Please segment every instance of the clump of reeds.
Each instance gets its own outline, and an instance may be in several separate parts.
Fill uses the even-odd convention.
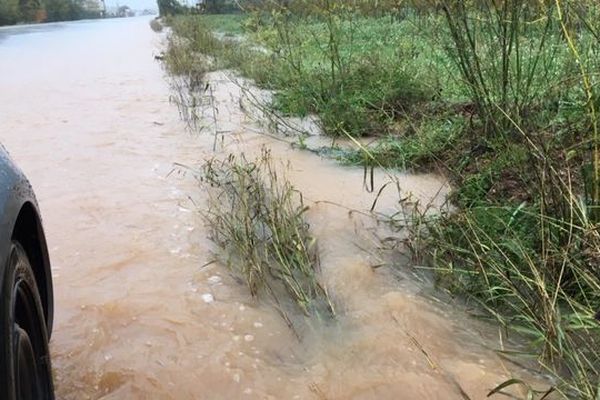
[[[551,80],[564,72],[567,65],[564,51],[560,53],[562,37],[557,30],[557,21],[553,18],[554,8],[553,2],[546,2],[547,6],[533,6],[529,0],[508,0],[500,2],[493,0],[480,0],[476,6],[468,2],[440,1],[449,31],[450,42],[447,47],[450,58],[454,60],[468,90],[475,109],[483,124],[485,132],[496,136],[505,135],[514,130],[512,124],[522,125],[534,111],[536,106],[553,101]]]
[[[498,149],[521,149],[526,156],[521,158],[516,150],[496,157],[490,150],[479,158],[491,160],[502,169],[490,178],[484,177],[479,166],[478,176],[490,181],[485,197],[475,200],[467,180],[460,181],[462,194],[472,200],[461,204],[463,208],[434,218],[427,223],[427,229],[418,231],[422,242],[428,244],[431,264],[441,285],[479,303],[506,328],[506,333],[518,333],[532,342],[531,353],[555,379],[555,391],[568,398],[597,400],[600,395],[600,222],[597,216],[598,119],[594,94],[599,64],[589,54],[598,54],[598,42],[592,39],[593,22],[583,19],[586,14],[595,15],[597,5],[586,4],[586,13],[575,13],[580,5],[570,1],[541,2],[534,7],[524,0],[508,0],[501,2],[481,0],[476,7],[466,2],[442,2],[452,41],[447,52],[457,65],[475,111],[471,124],[473,138],[478,143],[490,143]],[[527,193],[523,201],[507,200],[489,190],[490,185],[501,183],[502,174],[518,165],[518,192]],[[560,122],[553,115],[568,115],[560,106],[567,90],[573,92],[571,113],[579,122],[570,126],[570,133],[585,138],[573,141],[570,136],[560,136]],[[570,84],[558,92],[552,82],[557,77]],[[579,81],[583,90],[576,88]]]
[[[212,238],[219,248],[221,259],[237,274],[245,280],[253,296],[267,295],[271,298],[286,321],[291,325],[285,309],[290,299],[307,316],[329,317],[334,315],[334,310],[326,289],[319,280],[319,262],[316,241],[310,234],[304,215],[308,208],[304,205],[301,193],[294,189],[288,180],[277,172],[268,151],[264,150],[260,158],[249,162],[245,156],[230,156],[224,160],[212,159],[205,164],[203,180],[211,186],[209,207],[205,217],[212,231]]]
[[[584,216],[585,208],[582,203],[572,203],[573,218],[562,221],[546,213],[542,206],[482,206],[429,218],[419,216],[418,221],[428,229],[418,232],[420,241],[412,241],[426,246],[438,283],[455,293],[477,302],[506,329],[506,335],[517,334],[531,341],[530,355],[538,358],[544,369],[552,373],[556,379],[556,391],[569,398],[596,399],[600,382],[600,323],[597,312],[600,308],[600,275],[598,268],[600,257],[600,238],[597,227]]]
[[[170,101],[176,105],[181,117],[191,132],[199,132],[205,128],[202,118],[205,110],[214,106],[210,88],[204,78],[205,74],[215,69],[216,62],[210,53],[220,46],[210,30],[203,24],[188,17],[183,16],[167,19],[168,23],[172,30],[172,34],[168,34],[165,53],[159,57],[163,62],[166,69],[170,76],[170,82],[172,90]]]

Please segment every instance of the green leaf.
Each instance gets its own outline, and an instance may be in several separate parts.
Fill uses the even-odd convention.
[[[492,395],[500,393],[502,390],[508,387],[515,385],[521,385],[528,389],[528,399],[533,398],[533,393],[530,386],[522,380],[513,378],[506,381],[502,383],[488,393],[487,397],[491,397]]]

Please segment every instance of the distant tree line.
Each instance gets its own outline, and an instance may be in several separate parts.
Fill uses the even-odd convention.
[[[225,13],[240,12],[239,2],[234,0],[198,0],[195,5],[196,6],[191,7],[183,5],[179,0],[157,0],[160,15],[165,16],[185,14],[203,14],[201,13],[214,14]]]
[[[102,17],[102,11],[99,6],[95,1],[83,0],[0,0],[0,26],[5,25],[11,25],[19,23],[65,21],[83,19],[98,18]],[[89,4],[93,5],[90,8]]]

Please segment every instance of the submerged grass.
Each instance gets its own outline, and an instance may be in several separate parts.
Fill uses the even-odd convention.
[[[209,208],[205,215],[212,232],[212,239],[219,246],[221,259],[237,274],[245,280],[253,296],[266,295],[272,299],[281,314],[292,327],[292,321],[287,312],[290,298],[306,316],[316,316],[321,319],[334,316],[334,309],[324,285],[320,282],[318,249],[315,238],[311,236],[304,215],[308,208],[303,203],[302,196],[284,177],[277,172],[269,153],[265,150],[258,159],[249,162],[244,155],[238,157],[231,155],[223,161],[213,159],[205,164],[203,178],[211,186]]]

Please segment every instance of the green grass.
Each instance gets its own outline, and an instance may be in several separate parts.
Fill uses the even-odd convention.
[[[390,168],[404,170],[422,170],[431,167],[441,160],[440,155],[446,152],[452,152],[462,138],[462,133],[465,128],[462,120],[452,117],[445,119],[428,119],[407,123],[402,132],[402,136],[389,136],[377,141],[371,146],[344,152],[337,158],[345,164]]]
[[[424,49],[406,42],[405,37],[415,34],[413,26],[398,24],[386,19],[361,18],[351,23],[341,22],[334,27],[317,20],[280,22],[276,17],[268,23],[255,26],[238,16],[176,17],[171,23],[176,34],[193,41],[184,52],[193,50],[216,57],[215,68],[231,68],[239,70],[243,75],[255,80],[259,86],[277,90],[274,107],[285,115],[319,114],[324,131],[332,136],[346,136],[384,135],[389,133],[390,123],[400,115],[414,113],[420,105],[436,96],[436,84],[428,85],[421,83],[430,81],[431,68],[404,62],[410,58],[417,58]],[[207,32],[224,29],[228,32],[239,32],[240,27],[246,28],[248,40],[241,43],[224,40],[217,44],[207,37]],[[336,30],[339,41],[323,44],[332,28]],[[433,81],[441,78],[438,73]],[[257,50],[258,45],[266,51]]]
[[[374,144],[351,151],[331,152],[344,163],[407,170],[442,169],[453,185],[452,211],[435,216],[414,214],[414,224],[409,227],[415,255],[433,271],[439,286],[478,305],[505,328],[506,335],[517,335],[531,342],[530,354],[538,359],[541,369],[554,375],[556,392],[566,398],[600,399],[600,248],[600,94],[600,10],[594,2],[567,0],[544,2],[478,0],[476,8],[465,2],[440,2],[447,10],[365,10],[369,2],[361,2],[359,12],[347,2],[302,0],[302,7],[286,11],[279,8],[225,21],[208,16],[179,18],[173,21],[174,32],[185,39],[183,53],[211,55],[215,59],[194,73],[196,55],[180,71],[199,77],[207,70],[232,67],[261,86],[276,90],[274,108],[286,115],[318,114],[325,133],[334,136],[371,136],[377,138]],[[215,40],[210,31],[226,25],[229,33],[244,32],[245,41]]]
[[[208,28],[214,31],[229,35],[240,35],[244,33],[244,24],[247,18],[244,14],[214,14],[210,15],[198,15],[193,18],[203,24]]]
[[[413,63],[406,63],[407,59],[418,57],[419,49],[407,43],[404,38],[412,33],[412,26],[399,24],[389,19],[357,18],[350,21],[344,20],[323,21],[314,19],[293,19],[282,21],[274,19],[254,35],[281,59],[271,82],[278,91],[274,107],[285,114],[296,115],[319,114],[324,132],[333,136],[353,136],[384,135],[389,132],[391,123],[398,115],[411,113],[421,104],[435,96],[435,85],[421,84],[432,80],[427,77],[429,71]]]
[[[426,223],[428,228],[424,246],[436,251],[428,252],[438,284],[482,307],[512,335],[518,334],[528,339],[530,356],[539,358],[542,368],[556,376],[556,391],[567,398],[597,399],[600,369],[600,325],[595,316],[600,307],[600,275],[597,269],[600,252],[600,242],[596,227],[582,218],[575,218],[571,221],[561,221],[545,213],[542,209],[524,203],[519,206],[481,206],[442,216]]]

